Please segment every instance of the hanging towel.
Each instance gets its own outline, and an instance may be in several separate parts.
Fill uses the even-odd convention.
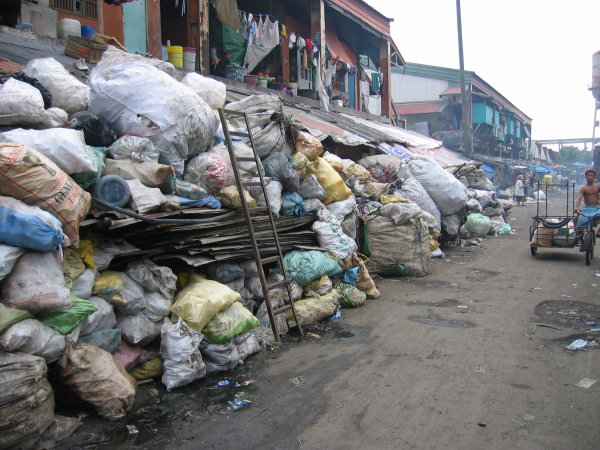
[[[302,49],[302,63],[301,67],[304,69],[307,69],[308,67],[308,60],[306,48],[305,47],[303,51]]]
[[[287,35],[286,25],[285,27],[285,25],[281,25],[281,35],[285,38],[289,37]]]
[[[379,75],[377,72],[373,72],[372,74],[371,72],[372,90],[376,92],[379,91]]]

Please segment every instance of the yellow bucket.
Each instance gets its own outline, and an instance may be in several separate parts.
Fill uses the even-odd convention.
[[[266,88],[268,83],[268,78],[264,78],[260,77],[259,76],[257,84],[258,86]]]
[[[184,68],[183,55],[183,46],[170,46],[167,48],[168,52],[168,59],[175,67]]]

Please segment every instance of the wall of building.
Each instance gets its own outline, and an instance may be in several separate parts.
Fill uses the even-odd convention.
[[[447,89],[449,85],[449,81],[418,77],[399,73],[394,73],[392,79],[392,85],[393,101],[398,103],[439,100],[439,95]]]
[[[57,38],[57,26],[58,16],[57,12],[49,7],[49,0],[39,0],[38,3],[21,2],[21,22],[31,23],[33,26],[32,31],[36,34],[53,38]]]

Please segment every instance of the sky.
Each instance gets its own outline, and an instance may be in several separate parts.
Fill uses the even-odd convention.
[[[589,90],[592,80],[592,58],[594,53],[600,50],[600,0],[572,0],[568,1],[546,0],[460,0],[464,64],[465,70],[472,71],[498,91],[532,120],[532,137],[537,140],[552,139],[591,138],[594,128],[594,98]],[[456,0],[364,0],[386,17],[394,19],[391,25],[391,35],[405,61],[436,66],[459,69]],[[596,131],[596,139],[600,138],[600,126]]]

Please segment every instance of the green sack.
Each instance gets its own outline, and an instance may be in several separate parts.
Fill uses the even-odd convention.
[[[84,172],[76,174],[71,174],[72,179],[76,182],[84,189],[88,189],[98,182],[104,171],[105,167],[105,160],[106,156],[104,152],[88,145],[87,148],[88,154],[95,168],[95,171],[89,172]]]
[[[2,333],[12,325],[16,323],[26,319],[33,318],[33,315],[27,311],[14,308],[7,308],[4,304],[0,303],[0,333]]]
[[[338,261],[325,252],[314,250],[312,251],[291,251],[284,255],[284,262],[287,273],[287,277],[296,281],[301,286],[305,286],[311,282],[322,277],[324,274],[334,278],[338,275],[342,274],[343,270]],[[278,273],[282,273],[280,263],[278,263]]]
[[[138,365],[128,372],[136,380],[141,380],[153,378],[158,378],[162,376],[164,372],[164,364],[162,358],[158,357],[150,360]]]
[[[348,283],[340,282],[336,285],[336,289],[340,291],[342,295],[341,299],[339,301],[341,306],[346,308],[353,307],[359,307],[365,304],[366,298],[366,294],[358,289],[357,287]]]
[[[465,224],[466,228],[472,236],[476,237],[483,238],[487,235],[490,230],[492,226],[490,218],[482,214],[478,213],[470,213]]]
[[[52,328],[60,334],[65,335],[69,333],[85,320],[86,317],[98,310],[93,302],[79,298],[71,294],[71,299],[74,305],[69,308],[59,309],[48,309],[40,311],[36,316],[39,321]]]
[[[216,314],[207,324],[202,330],[204,337],[217,344],[227,344],[234,336],[258,327],[260,324],[259,320],[246,308],[240,302],[236,302],[231,306],[225,310]]]

